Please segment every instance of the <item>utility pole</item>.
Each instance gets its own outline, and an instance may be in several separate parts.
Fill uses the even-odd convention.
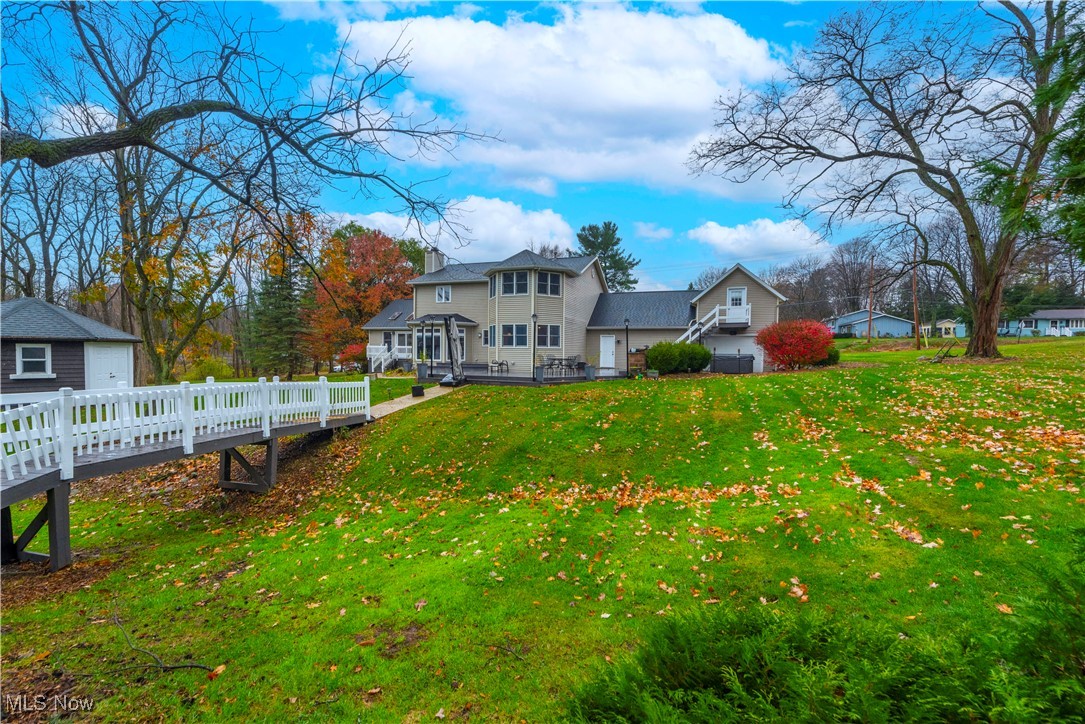
[[[874,281],[874,254],[871,254],[869,286],[868,309],[868,331],[867,338],[868,346],[872,341],[872,331],[873,309],[874,291],[873,287]]]
[[[912,278],[913,306],[913,314],[915,337],[916,347],[916,351],[921,350],[919,309],[917,291],[918,244],[918,235],[916,235],[914,242]]]

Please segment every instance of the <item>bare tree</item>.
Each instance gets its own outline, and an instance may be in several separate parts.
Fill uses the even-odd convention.
[[[409,55],[402,43],[369,62],[342,49],[331,66],[301,73],[274,63],[260,48],[270,37],[227,16],[216,6],[191,3],[86,3],[75,1],[46,4],[4,4],[5,38],[2,145],[2,162],[26,159],[45,169],[79,158],[142,148],[212,185],[219,193],[272,219],[282,210],[293,213],[310,209],[315,189],[330,182],[349,183],[364,197],[396,199],[413,217],[442,217],[443,201],[422,195],[415,184],[398,181],[383,169],[389,160],[446,153],[462,140],[483,138],[462,129],[441,127],[436,117],[418,118],[395,111],[392,97],[404,81]],[[34,126],[35,105],[45,98],[54,121],[46,133]],[[92,131],[64,127],[71,114],[98,117],[101,127]],[[207,152],[185,155],[175,141],[187,134],[199,136]]]
[[[953,213],[964,231],[968,258],[963,266],[931,255],[924,237],[922,262],[947,269],[975,320],[969,355],[997,356],[996,333],[1003,291],[1053,139],[1057,136],[1066,95],[1046,92],[1061,70],[1060,44],[1074,13],[1066,2],[1049,2],[1035,9],[1004,2],[997,9],[983,4],[952,20],[926,6],[882,4],[839,15],[824,26],[814,47],[791,63],[785,78],[756,93],[743,93],[721,100],[717,136],[693,149],[692,168],[743,182],[764,173],[784,173],[794,182],[786,204],[801,209],[800,216],[820,215],[829,229],[853,218],[912,226],[917,235],[940,213]],[[996,231],[985,236],[977,208],[995,202],[1001,213]]]

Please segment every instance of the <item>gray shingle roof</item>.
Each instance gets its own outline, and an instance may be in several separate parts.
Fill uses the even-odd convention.
[[[1055,320],[1054,319],[1064,320],[1062,319],[1085,319],[1085,309],[1056,309],[1052,310],[1044,310],[1033,312],[1028,318]]]
[[[454,263],[448,264],[441,270],[422,275],[412,280],[410,284],[423,284],[469,282],[483,282],[487,279],[486,275],[495,271],[518,269],[538,269],[573,274],[578,274],[590,264],[594,257],[586,256],[561,257],[553,259],[541,256],[528,250],[524,250],[506,259],[492,262]]]
[[[630,328],[686,328],[694,318],[695,313],[691,303],[701,290],[618,292],[600,295],[588,325],[589,328],[624,328],[624,319],[630,319]]]
[[[0,338],[8,340],[63,341],[96,341],[141,342],[139,338],[63,308],[35,298],[21,298],[0,303]]]
[[[440,270],[419,276],[408,283],[412,284],[448,283],[457,282],[486,282],[485,274],[493,264],[493,262],[482,262],[480,263],[456,263],[448,264]]]
[[[424,315],[411,322],[412,326],[432,324],[443,324],[447,317],[452,317],[459,326],[478,326],[478,323],[459,313],[453,313],[449,314],[432,314]]]
[[[413,312],[413,299],[404,299],[391,302],[367,323],[363,325],[363,329],[393,329],[408,330],[407,322]]]
[[[524,250],[502,261],[493,263],[488,272],[517,269],[540,269],[546,271],[555,271],[564,273],[577,274],[583,270],[594,257],[579,256],[571,257],[547,258],[528,250]]]

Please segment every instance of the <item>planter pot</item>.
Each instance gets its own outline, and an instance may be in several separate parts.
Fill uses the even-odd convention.
[[[421,385],[416,385],[411,387],[412,397],[424,397],[424,387]]]
[[[584,370],[585,376],[588,381],[595,381],[596,377],[596,368],[592,365],[585,365]]]
[[[543,383],[545,378],[545,368],[541,366],[536,366],[534,369],[534,377],[535,381],[539,383]]]
[[[647,377],[650,379],[659,379],[659,370],[647,370]]]
[[[429,376],[429,365],[426,363],[419,363],[417,366],[417,380],[423,380]]]

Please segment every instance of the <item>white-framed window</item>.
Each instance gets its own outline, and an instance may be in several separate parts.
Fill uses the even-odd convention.
[[[451,285],[442,285],[436,287],[436,303],[451,303],[452,299],[452,289]]]
[[[537,294],[551,296],[561,296],[561,284],[562,276],[560,273],[542,272],[538,272],[537,287]]]
[[[432,361],[439,361],[442,357],[441,341],[442,339],[442,331],[429,328],[415,330],[416,344],[416,359]]]
[[[728,289],[727,297],[728,301],[728,306],[733,307],[742,307],[746,306],[746,287],[734,287]]]
[[[504,324],[502,327],[502,336],[501,345],[504,347],[528,347],[528,324]]]
[[[497,275],[492,275],[489,279],[489,298],[494,298],[497,294]]]
[[[537,336],[536,345],[540,348],[561,348],[561,325],[539,325],[537,329]]]
[[[489,338],[491,343],[490,346],[494,347],[498,347],[498,341],[496,335],[496,325],[489,325]]]
[[[502,272],[502,295],[524,295],[528,294],[528,271],[518,271],[514,272]]]
[[[1036,325],[1036,319],[1025,319],[1021,321],[1021,327],[1024,329],[1035,329]]]
[[[16,372],[11,378],[40,379],[52,379],[57,376],[52,373],[51,362],[51,345],[46,343],[18,343],[16,347]]]

